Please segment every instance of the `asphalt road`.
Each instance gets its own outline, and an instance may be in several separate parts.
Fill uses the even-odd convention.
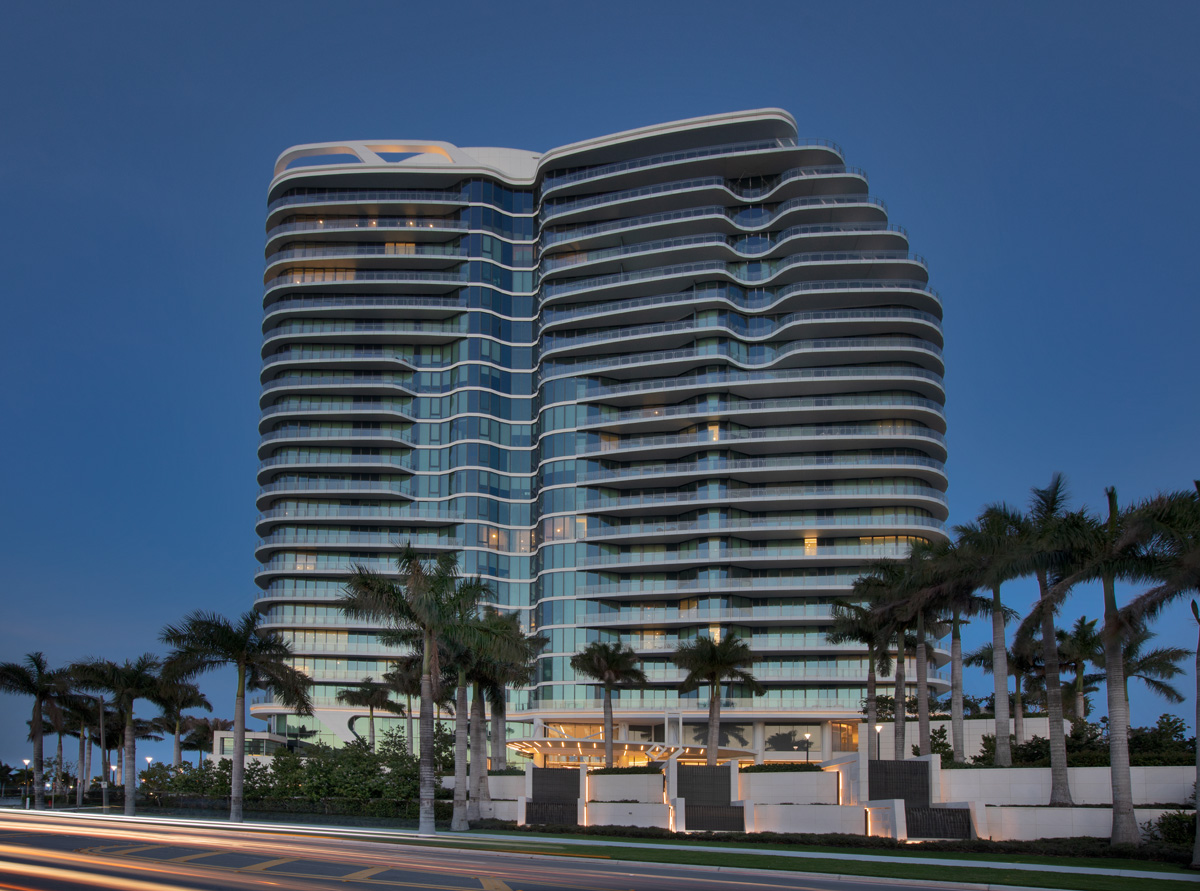
[[[281,835],[249,827],[235,829],[49,815],[0,811],[0,889],[19,891],[77,891],[88,888],[121,891],[163,891],[179,889],[299,889],[303,891],[382,891],[386,889],[436,889],[440,891],[745,891],[757,888],[814,891],[864,891],[892,887],[886,880],[870,879],[851,881],[786,873],[615,862],[590,857],[544,856],[545,842],[518,840],[498,842],[502,849],[479,851],[318,836]]]

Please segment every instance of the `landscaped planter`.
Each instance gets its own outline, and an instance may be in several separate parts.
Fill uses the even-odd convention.
[[[592,801],[587,803],[586,820],[588,826],[598,826],[603,825],[669,828],[669,807],[664,803],[604,802]]]
[[[754,804],[753,809],[753,832],[803,833],[842,833],[863,836],[865,832],[865,815],[863,807],[813,804]],[[772,776],[767,774],[758,776]]]
[[[809,771],[786,772],[739,773],[739,798],[743,801],[766,805],[806,805],[810,804],[833,805],[838,804],[838,779],[836,771],[807,772]]]
[[[980,836],[995,841],[1077,837],[1110,837],[1112,828],[1112,808],[1094,807],[1060,808],[1038,807],[986,807],[985,811],[987,826],[978,826]],[[1164,813],[1164,809],[1136,808],[1135,817],[1139,824],[1155,820]]]
[[[983,801],[990,805],[1046,805],[1049,801],[1051,784],[1049,768],[974,768],[970,769],[943,769],[940,773],[941,801]],[[1135,804],[1179,804],[1191,801],[1196,768],[1189,766],[1131,767],[1133,800]],[[1111,773],[1108,767],[1069,768],[1069,783],[1073,802],[1078,805],[1111,804]]]
[[[662,773],[650,774],[597,774],[593,773],[588,776],[587,786],[589,800],[600,801],[630,801],[660,804],[664,803],[664,777]]]

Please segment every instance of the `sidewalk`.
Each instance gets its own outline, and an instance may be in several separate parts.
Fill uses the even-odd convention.
[[[1161,880],[1200,884],[1200,874],[1155,871],[1153,861],[1146,861],[1146,869],[1116,869],[1070,865],[1032,864],[970,858],[903,856],[864,853],[861,849],[846,849],[845,853],[794,851],[754,844],[740,846],[678,843],[671,844],[634,840],[610,841],[577,836],[528,834],[506,835],[484,832],[459,833],[440,831],[434,836],[424,836],[415,831],[366,827],[360,828],[312,824],[258,822],[253,820],[238,824],[209,819],[165,818],[144,815],[128,818],[121,815],[107,815],[75,812],[61,816],[77,819],[148,821],[167,824],[194,826],[199,825],[214,829],[253,829],[282,834],[308,835],[313,834],[362,841],[375,839],[469,847],[505,845],[517,847],[552,844],[569,847],[574,846],[671,851],[687,850],[731,854],[751,854],[792,859],[913,865],[940,867],[963,867],[1013,871],[1105,876]]]

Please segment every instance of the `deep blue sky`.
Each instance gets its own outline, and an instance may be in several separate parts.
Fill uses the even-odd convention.
[[[252,604],[257,379],[265,192],[276,156],[291,144],[340,139],[433,139],[538,150],[647,124],[734,109],[779,106],[796,116],[801,135],[835,139],[909,233],[945,302],[953,522],[969,520],[986,501],[1024,502],[1029,489],[1063,470],[1079,500],[1098,507],[1111,483],[1126,500],[1189,485],[1198,467],[1196,246],[1200,104],[1194,42],[1200,11],[1194,3],[1119,4],[481,3],[288,4],[13,4],[0,26],[0,240],[5,258],[0,517],[5,572],[0,661],[43,649],[54,664],[91,655],[120,659],[156,649],[160,626],[199,606],[235,615]],[[13,764],[26,755],[27,701],[0,696],[0,759]],[[1157,624],[1164,640],[1193,646],[1195,624],[1182,604]],[[1134,687],[1134,723],[1147,724],[1168,707]],[[206,686],[224,716],[231,712],[232,677],[220,674]],[[1065,615],[1100,614],[1096,592],[1080,590]],[[1007,597],[1021,609],[1032,599],[1028,586],[1013,585]],[[991,689],[983,677],[968,675],[969,688]]]

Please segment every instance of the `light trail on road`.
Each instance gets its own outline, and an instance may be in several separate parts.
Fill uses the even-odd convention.
[[[0,891],[143,891],[293,889],[300,891],[382,891],[386,888],[437,891],[747,891],[752,888],[779,891],[867,891],[888,887],[888,880],[805,875],[788,872],[720,867],[610,861],[603,855],[573,853],[547,839],[486,839],[490,849],[437,846],[438,839],[402,834],[393,841],[370,840],[370,830],[351,831],[352,838],[320,833],[320,829],[76,815],[12,812],[0,814]],[[459,836],[444,842],[467,840]]]

